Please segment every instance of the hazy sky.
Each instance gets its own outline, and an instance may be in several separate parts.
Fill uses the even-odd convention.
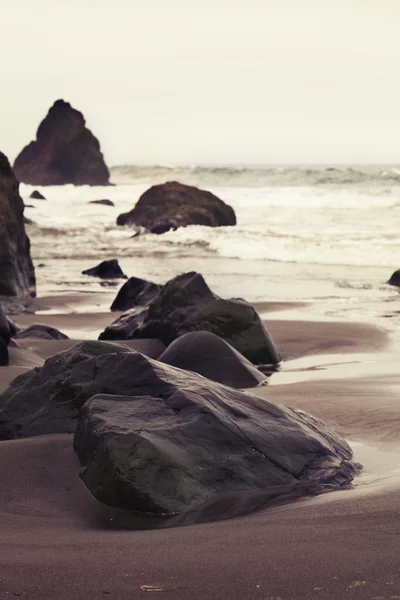
[[[400,0],[169,0],[7,0],[1,8],[0,65],[1,99],[0,126],[0,149],[12,159],[34,137],[38,124],[56,98],[63,98],[84,113],[89,127],[99,139],[108,163],[213,163],[400,162]]]

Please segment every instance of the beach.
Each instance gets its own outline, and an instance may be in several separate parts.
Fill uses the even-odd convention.
[[[265,498],[256,493],[253,498],[222,498],[210,508],[171,527],[140,518],[128,527],[117,512],[100,505],[79,480],[79,464],[72,448],[72,436],[63,434],[0,442],[0,464],[2,487],[0,492],[1,598],[21,597],[35,600],[108,597],[117,599],[140,598],[151,592],[170,598],[195,599],[303,600],[307,598],[330,599],[394,599],[400,596],[400,560],[398,556],[400,464],[399,430],[400,420],[398,359],[400,351],[394,334],[369,324],[313,319],[313,305],[263,303],[257,307],[285,360],[280,371],[272,375],[267,385],[250,390],[272,402],[303,409],[321,418],[351,442],[355,459],[364,465],[363,473],[355,479],[351,489],[298,499],[282,499],[264,508]],[[91,338],[117,315],[92,310],[98,299],[90,294],[59,294],[34,301],[39,314],[24,314],[15,318],[20,327],[39,322],[55,326],[76,340]],[[45,358],[72,344],[74,340],[54,341],[19,339],[20,348],[10,348],[10,365],[0,369],[0,385],[3,390],[14,375],[41,364]],[[131,341],[130,346],[155,357],[160,349],[145,340]]]

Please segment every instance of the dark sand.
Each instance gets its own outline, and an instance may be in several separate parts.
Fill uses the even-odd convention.
[[[400,400],[399,351],[389,344],[385,333],[367,325],[279,320],[268,322],[268,327],[281,350],[291,359],[278,374],[272,376],[270,385],[252,390],[272,401],[304,408],[331,423],[354,444],[356,458],[366,466],[352,490],[324,494],[228,520],[167,529],[137,530],[114,529],[106,510],[93,499],[78,478],[79,465],[71,447],[71,435],[50,436],[0,443],[0,599],[19,597],[35,600],[72,600],[110,598],[121,600],[145,598],[149,592],[161,597],[194,600],[286,600],[325,599],[395,600],[400,597]],[[32,366],[65,342],[41,342],[37,340],[24,340],[27,346],[13,352],[13,366],[0,369],[0,382],[10,381],[10,372],[23,368],[24,359]],[[94,315],[57,315],[61,330],[74,329],[78,321],[83,333],[93,329]],[[45,315],[24,315],[27,324],[39,321],[55,325]]]

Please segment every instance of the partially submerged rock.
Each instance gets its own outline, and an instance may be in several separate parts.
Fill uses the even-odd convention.
[[[15,160],[14,169],[19,181],[29,184],[42,186],[70,184],[79,185],[109,185],[109,172],[100,149],[100,144],[85,124],[85,119],[81,113],[62,100],[57,100],[39,126],[37,133],[37,139],[24,148]]]
[[[107,279],[119,278],[120,279],[127,279],[127,276],[123,272],[116,258],[111,260],[107,260],[102,262],[98,265],[92,268],[82,271],[82,274]]]
[[[301,411],[275,405],[255,396],[210,381],[196,374],[161,364],[138,354],[125,355],[117,371],[124,367],[129,379],[126,392],[121,395],[100,394],[91,398],[81,410],[74,441],[74,448],[82,465],[81,478],[90,491],[99,501],[116,508],[146,513],[169,515],[197,508],[201,504],[218,495],[246,492],[278,486],[324,486],[338,487],[349,484],[360,467],[351,462],[352,452],[345,440],[317,419]],[[105,355],[96,359],[96,373],[112,372],[115,356]]]
[[[7,311],[20,310],[30,297],[35,295],[35,274],[30,252],[30,241],[25,231],[23,210],[24,205],[19,193],[19,184],[5,155],[0,152],[0,303]]]
[[[147,309],[140,310],[134,309],[124,314],[101,333],[99,339],[108,340],[117,339],[158,338],[167,346],[181,335],[193,331],[208,331],[221,337],[254,364],[277,364],[280,360],[279,356],[269,333],[254,308],[242,299],[225,300],[213,294],[200,274],[191,272],[179,276],[171,280],[163,287]]]
[[[171,343],[158,359],[161,362],[181,369],[195,372],[211,380],[236,388],[250,388],[255,387],[266,381],[267,377],[262,373],[249,361],[224,340],[212,333],[204,331],[196,331],[184,334]]]
[[[97,204],[109,206],[114,206],[114,204],[111,200],[107,199],[99,199],[101,200],[97,200],[89,201],[90,204]]]
[[[190,225],[203,225],[213,227],[236,225],[236,217],[233,209],[210,192],[176,182],[168,182],[164,184],[153,186],[142,195],[135,206],[130,212],[119,215],[117,225],[131,225],[142,227],[153,233],[162,234],[169,230]]]
[[[15,333],[13,337],[17,339],[36,338],[48,340],[62,340],[69,339],[68,336],[63,333],[57,329],[47,325],[43,324],[34,324],[24,329],[22,329]]]
[[[35,199],[42,200],[46,200],[46,198],[37,190],[35,190],[31,193],[30,198]]]
[[[399,287],[400,287],[400,269],[398,270],[396,270],[391,276],[387,283],[394,286]]]
[[[148,306],[151,301],[157,296],[162,286],[136,277],[130,277],[120,289],[110,308],[113,311],[126,311],[137,306]]]

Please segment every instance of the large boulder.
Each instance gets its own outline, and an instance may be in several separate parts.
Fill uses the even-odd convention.
[[[43,324],[34,324],[26,328],[19,330],[15,333],[13,337],[17,339],[37,338],[47,340],[62,340],[69,339],[68,336],[63,333],[57,329],[47,325]]]
[[[74,448],[82,465],[81,478],[96,499],[112,507],[146,513],[169,515],[193,509],[216,496],[280,487],[287,492],[288,488],[321,489],[326,485],[331,489],[348,485],[361,466],[351,462],[352,452],[346,441],[319,420],[302,411],[272,404],[261,398],[210,381],[196,374],[167,366],[137,354],[126,354],[119,363],[111,353],[92,360],[98,368],[86,369],[100,379],[103,373],[119,373],[123,366],[126,374],[126,393],[120,395],[100,394],[91,398],[81,409],[74,440]],[[93,387],[90,379],[86,385]]]
[[[137,306],[148,306],[151,301],[157,296],[162,286],[136,277],[130,277],[120,289],[111,306],[111,311],[126,311]]]
[[[82,274],[101,278],[106,279],[113,279],[117,278],[122,279],[127,279],[127,276],[123,272],[121,268],[117,259],[112,259],[110,260],[106,260],[102,262],[96,266],[92,268],[82,271]]]
[[[170,344],[157,360],[161,362],[181,369],[195,372],[211,380],[236,388],[250,388],[258,386],[267,380],[266,375],[261,372],[248,360],[225,341],[212,333],[204,331],[196,331],[184,334]]]
[[[202,276],[194,271],[179,276],[171,280],[163,287],[147,309],[133,309],[120,317],[101,333],[99,339],[104,340],[146,338],[158,338],[167,346],[181,335],[193,331],[208,331],[221,337],[254,364],[277,364],[281,359],[267,330],[254,308],[242,299],[225,300],[213,294]]]
[[[25,231],[23,210],[24,204],[19,192],[19,184],[11,168],[7,157],[0,152],[0,304],[8,311],[13,311],[13,307],[20,308],[30,297],[35,295],[35,275],[30,253],[30,241]]]
[[[164,184],[153,186],[142,195],[135,206],[130,212],[119,215],[117,225],[133,225],[144,228],[153,233],[164,233],[169,230],[190,225],[203,225],[213,227],[236,225],[236,217],[233,209],[210,192],[176,182],[168,182]]]
[[[72,108],[70,104],[62,100],[57,100],[39,126],[37,133],[37,139],[24,148],[15,160],[14,169],[19,181],[29,184],[42,186],[70,184],[81,185],[109,185],[109,171],[104,161],[99,142],[85,125],[85,120],[82,113]]]

